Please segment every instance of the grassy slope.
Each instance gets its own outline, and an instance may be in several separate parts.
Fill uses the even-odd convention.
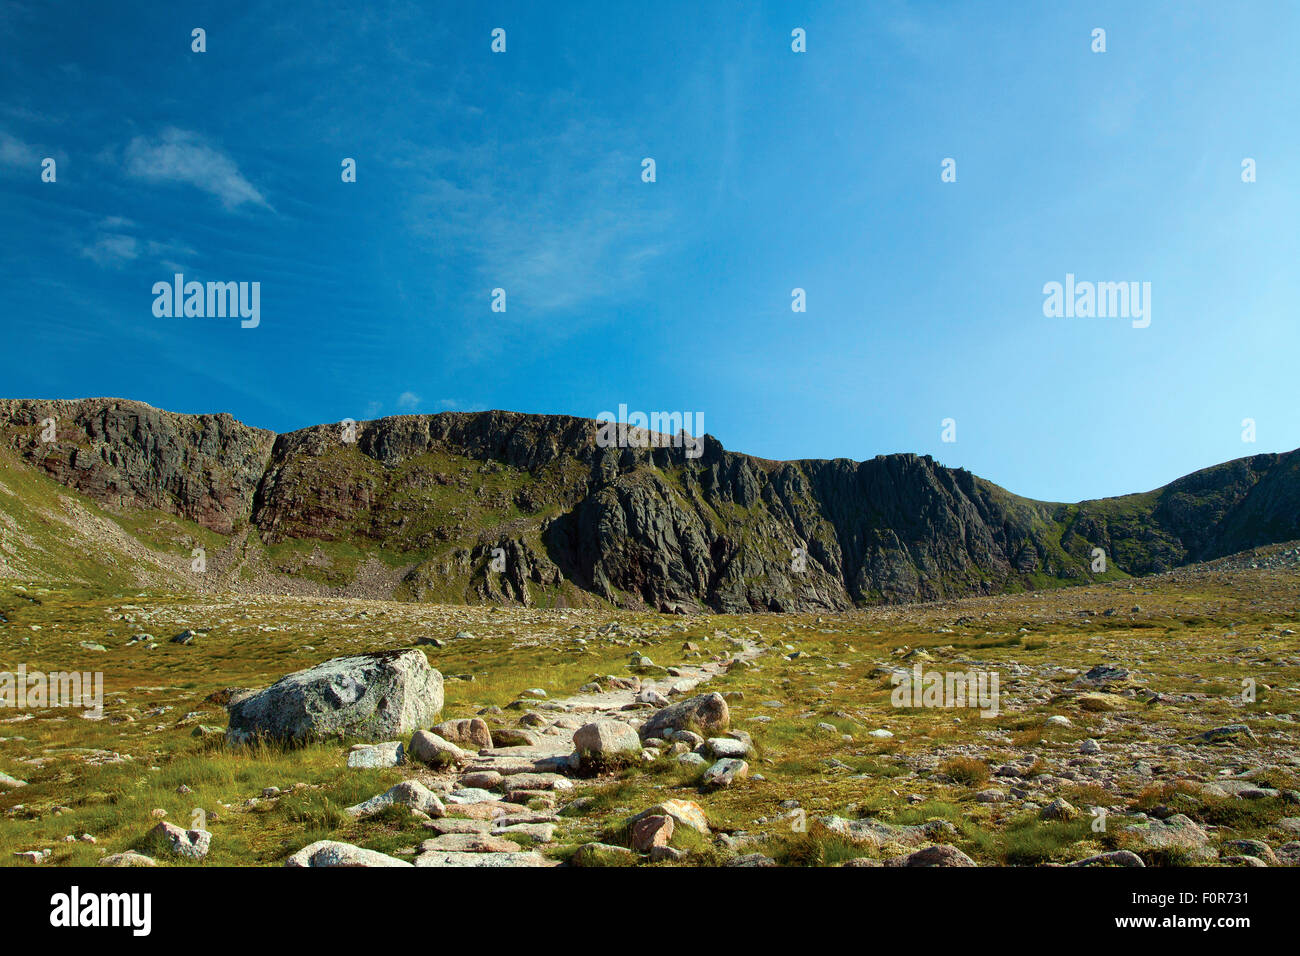
[[[406,646],[425,633],[449,640],[448,647],[426,651],[448,678],[445,717],[469,716],[487,705],[506,705],[525,689],[541,685],[554,698],[603,673],[629,673],[628,653],[642,650],[662,665],[682,661],[684,639],[712,654],[726,652],[729,633],[756,640],[770,649],[753,667],[736,669],[710,687],[730,694],[734,726],[751,732],[760,751],[752,770],[763,777],[728,790],[703,794],[693,774],[664,761],[595,782],[593,803],[578,816],[566,816],[558,852],[589,838],[618,839],[626,815],[667,797],[698,800],[718,830],[744,830],[758,838],[754,846],[787,863],[826,863],[876,852],[817,829],[795,834],[778,803],[796,798],[810,815],[873,816],[897,824],[944,818],[958,827],[957,845],[984,863],[1067,861],[1122,843],[1120,834],[1093,835],[1086,821],[1055,824],[973,799],[987,784],[976,765],[967,783],[946,786],[908,771],[937,755],[961,751],[986,770],[1031,751],[1063,767],[1084,737],[1145,748],[1154,763],[1170,763],[1159,748],[1205,728],[1247,719],[1262,740],[1291,741],[1292,723],[1268,716],[1300,708],[1289,662],[1300,653],[1300,638],[1279,636],[1284,626],[1300,630],[1297,572],[1269,572],[1175,585],[1163,579],[965,602],[940,608],[897,608],[830,616],[673,618],[615,613],[550,615],[534,612],[295,599],[194,600],[166,592],[0,586],[0,668],[99,669],[107,675],[107,718],[96,723],[55,709],[0,725],[0,770],[29,781],[29,787],[0,794],[0,864],[16,850],[52,847],[54,863],[93,864],[102,852],[155,849],[144,840],[156,808],[187,824],[195,807],[205,810],[215,841],[209,864],[270,864],[317,838],[344,839],[389,852],[419,842],[423,831],[401,815],[358,824],[340,811],[401,779],[401,771],[348,771],[343,744],[321,744],[299,750],[228,751],[190,736],[196,724],[224,725],[224,710],[205,698],[226,686],[261,686],[283,674],[347,652]],[[1206,694],[1198,703],[1123,701],[1113,713],[1091,711],[1070,695],[1042,702],[1006,682],[1002,714],[992,721],[944,710],[893,710],[888,679],[877,667],[919,647],[947,666],[1087,668],[1100,660],[1140,661],[1145,687],[1166,694]],[[1275,820],[1294,812],[1278,801],[1202,802],[1187,812],[1222,827],[1217,838],[1269,837]],[[1143,809],[1170,794],[1136,779],[1111,792],[1064,782],[1059,793],[1081,808],[1097,803]],[[1234,752],[1205,748],[1164,771],[1213,778],[1222,762],[1241,764]],[[1139,599],[1142,614],[1080,618],[1080,605],[1124,611]],[[1243,706],[1238,692],[1243,671],[1260,682],[1261,698]],[[190,648],[165,642],[182,627],[209,628]],[[1295,788],[1300,778],[1280,761],[1269,782]],[[255,802],[264,787],[290,788],[306,785],[277,801]],[[124,642],[142,629],[161,639],[156,650]],[[98,846],[62,841],[84,831],[97,836]],[[119,764],[95,765],[102,751],[130,757]],[[1073,727],[1045,727],[1050,714],[1067,714]],[[1266,642],[1267,653],[1242,656],[1243,644]],[[624,634],[602,634],[601,621],[621,621]],[[85,652],[85,640],[103,643],[107,652]],[[868,734],[881,726],[895,735],[883,741]],[[490,719],[512,726],[518,711]]]

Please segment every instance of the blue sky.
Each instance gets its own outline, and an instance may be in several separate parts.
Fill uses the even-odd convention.
[[[727,448],[776,459],[926,452],[1033,498],[1073,500],[1148,489],[1220,460],[1300,446],[1300,242],[1297,5],[1286,3],[603,3],[321,4],[308,15],[279,4],[22,3],[0,5],[0,277],[4,294],[0,394],[10,397],[121,396],[182,412],[223,412],[278,431],[349,417],[491,408],[588,416],[615,409],[695,411]],[[229,319],[154,317],[152,287],[178,270],[191,280],[261,282],[261,325],[250,330]],[[1138,330],[1123,318],[1045,318],[1042,287],[1070,273],[1082,280],[1151,282],[1151,326]],[[357,183],[341,183],[342,158],[357,159]],[[192,28],[207,30],[207,53],[191,52]],[[42,158],[57,160],[57,182],[41,182]],[[791,52],[793,28],[807,30],[807,53]],[[642,158],[656,159],[657,182],[641,182]],[[807,312],[791,312],[792,288],[806,289]],[[944,158],[956,159],[957,182],[940,182]],[[1093,28],[1106,29],[1106,53],[1091,52]],[[490,52],[495,27],[506,29],[506,53]],[[1257,182],[1241,182],[1243,158],[1256,160]],[[1258,442],[1242,442],[1242,419],[1255,419]],[[507,290],[507,312],[490,310],[495,287]],[[943,419],[956,420],[956,443],[941,441]]]

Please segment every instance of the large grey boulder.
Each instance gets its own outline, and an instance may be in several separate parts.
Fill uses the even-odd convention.
[[[444,699],[442,675],[430,666],[422,651],[410,649],[337,658],[286,676],[269,687],[228,704],[229,716],[228,740],[238,743],[259,737],[297,743],[328,737],[351,737],[384,742],[432,725],[441,711]]]
[[[654,737],[667,738],[669,731],[691,731],[702,732],[705,736],[724,733],[729,725],[729,708],[724,698],[719,693],[710,693],[690,698],[662,709],[653,714],[640,729],[640,736],[642,740]]]

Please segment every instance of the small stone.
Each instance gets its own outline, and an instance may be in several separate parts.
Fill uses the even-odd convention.
[[[515,852],[519,851],[519,846],[510,840],[484,833],[448,833],[422,842],[417,850],[419,854],[434,852],[467,852],[482,853]]]
[[[631,841],[633,849],[645,853],[649,853],[657,846],[666,846],[670,843],[674,830],[674,822],[672,817],[665,815],[655,815],[641,819],[632,826]]]
[[[977,866],[974,860],[955,847],[945,844],[937,844],[916,851],[905,857],[899,865],[906,867],[972,867]]]
[[[336,841],[322,840],[303,848],[285,860],[285,867],[310,867],[314,868],[329,867],[411,867],[412,863],[400,860],[379,852]]]
[[[735,780],[742,779],[748,775],[749,767],[746,761],[732,758],[724,758],[717,761],[705,771],[702,780],[703,786],[722,788],[729,787]]]
[[[1069,864],[1074,867],[1111,866],[1134,867],[1145,867],[1144,863],[1138,855],[1129,850],[1115,850],[1094,855]]]
[[[393,805],[403,805],[422,812],[435,818],[445,815],[445,807],[436,795],[423,784],[415,780],[408,780],[398,784],[383,793],[361,803],[348,808],[345,812],[354,817],[361,818],[372,816]]]
[[[713,757],[718,758],[743,758],[750,755],[752,751],[752,747],[744,741],[728,738],[711,738],[707,740],[706,746]]]
[[[618,866],[632,864],[634,857],[632,851],[628,848],[595,842],[591,842],[582,845],[570,856],[569,861],[570,865],[583,867],[598,866]]]
[[[1039,813],[1040,819],[1052,821],[1062,821],[1074,819],[1078,813],[1077,809],[1064,799],[1058,797],[1042,808]]]
[[[445,721],[433,727],[433,732],[450,743],[478,748],[490,748],[494,746],[491,732],[486,722],[480,718],[464,719]]]
[[[672,799],[661,802],[637,815],[627,822],[632,826],[640,820],[653,815],[666,815],[672,817],[676,826],[685,826],[707,836],[710,832],[707,817],[701,807],[693,801]]]
[[[405,758],[404,748],[399,740],[375,744],[358,744],[352,747],[347,758],[347,767],[354,769],[389,768],[401,765]]]
[[[429,731],[419,730],[412,735],[409,748],[412,758],[433,767],[467,763],[471,759],[472,755],[438,735]]]
[[[159,838],[170,851],[176,855],[195,860],[203,859],[209,852],[212,834],[204,830],[185,830],[166,822],[161,822],[148,834],[152,838]]]
[[[500,772],[488,770],[490,771],[478,771],[465,774],[458,778],[458,783],[461,788],[474,788],[486,790],[492,790],[500,787],[504,778]]]

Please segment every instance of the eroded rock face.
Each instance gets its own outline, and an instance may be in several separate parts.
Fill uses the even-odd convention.
[[[275,433],[241,424],[228,414],[191,416],[163,411],[139,402],[110,399],[85,399],[72,401],[0,400],[0,443],[9,446],[56,481],[104,503],[130,507],[156,509],[187,518],[213,530],[227,535],[249,519],[255,492],[269,461]],[[42,441],[45,421],[54,418],[54,441]]]
[[[290,674],[269,687],[230,703],[228,739],[236,743],[261,736],[276,741],[298,743],[330,737],[350,737],[383,742],[432,725],[443,707],[443,676],[429,665],[422,651],[407,650],[375,653],[333,659],[306,670]]]

